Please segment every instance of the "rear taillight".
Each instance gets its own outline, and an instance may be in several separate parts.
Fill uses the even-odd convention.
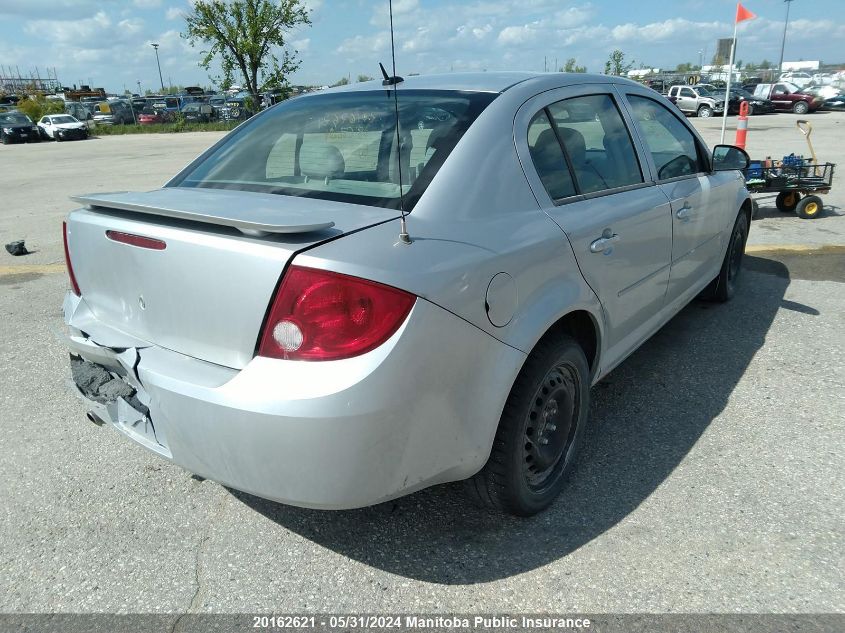
[[[328,271],[292,266],[285,275],[274,299],[262,334],[258,352],[259,356],[295,360],[336,360],[356,356],[375,349],[393,335],[406,318],[417,298],[412,294],[374,282]]]
[[[77,296],[81,296],[81,292],[74,273],[69,252],[67,222],[63,222],[63,240],[66,265],[72,289]]]

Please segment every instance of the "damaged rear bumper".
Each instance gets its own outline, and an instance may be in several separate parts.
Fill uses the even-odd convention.
[[[128,390],[101,374],[91,382],[72,385],[97,416],[137,442],[195,474],[256,495],[294,505],[340,510],[370,505],[438,483],[463,479],[477,472],[486,462],[508,389],[491,389],[491,385],[511,385],[526,356],[442,309],[420,298],[403,326],[381,347],[356,358],[318,363],[256,357],[242,369],[225,368],[135,339],[98,322],[82,299],[70,293],[65,301],[66,343],[73,355],[104,368],[110,377],[126,382]]]

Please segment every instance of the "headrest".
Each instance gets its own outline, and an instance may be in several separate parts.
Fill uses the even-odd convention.
[[[433,128],[428,137],[426,143],[426,150],[430,149],[439,150],[443,141],[447,139],[452,131],[452,126],[444,125],[440,125],[440,126]]]
[[[538,136],[533,148],[532,153],[537,157],[541,159],[546,158],[550,158],[553,160],[559,160],[563,156],[556,135],[552,129],[544,129]]]
[[[559,127],[560,134],[567,151],[572,161],[580,163],[584,161],[586,157],[586,146],[584,136],[578,131],[574,129],[565,127]]]
[[[302,146],[300,153],[300,170],[303,175],[316,178],[339,178],[345,174],[345,161],[339,149],[332,145],[321,143],[315,143]]]

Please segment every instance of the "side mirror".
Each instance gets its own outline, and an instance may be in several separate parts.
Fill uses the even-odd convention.
[[[745,171],[750,165],[750,159],[747,153],[742,149],[738,147],[730,145],[716,145],[713,151],[713,171],[725,171],[736,170]]]

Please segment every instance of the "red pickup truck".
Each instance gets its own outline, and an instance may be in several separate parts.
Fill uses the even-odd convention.
[[[788,82],[781,82],[772,84],[757,84],[753,95],[771,100],[774,104],[776,111],[787,111],[802,115],[816,110],[822,105],[823,100],[812,95],[800,92],[800,88]]]

